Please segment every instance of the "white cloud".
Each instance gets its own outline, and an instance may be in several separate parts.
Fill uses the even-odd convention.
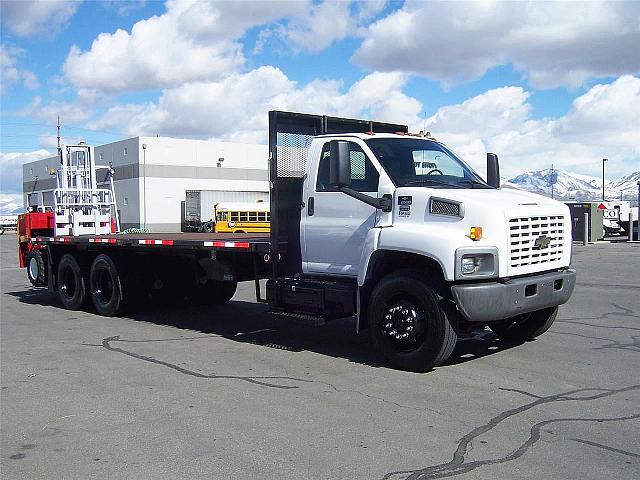
[[[406,3],[403,7],[369,26],[364,41],[353,57],[355,63],[380,71],[402,71],[417,74],[451,84],[476,80],[493,67],[510,63],[527,77],[534,88],[551,88],[560,86],[577,87],[594,77],[613,76],[640,71],[640,57],[637,53],[637,47],[640,43],[640,2],[607,2],[603,1],[573,2],[558,1],[536,2],[493,1],[489,2],[423,2],[414,0]]]
[[[65,75],[77,88],[95,90],[108,94],[151,89],[176,87],[185,83],[218,80],[236,72],[245,62],[241,44],[237,40],[251,27],[267,23],[301,9],[305,4],[298,2],[216,2],[185,0],[172,0],[167,3],[167,11],[161,15],[137,22],[129,32],[120,29],[113,33],[102,33],[94,40],[90,49],[83,52],[77,45],[71,48],[64,65]]]
[[[58,116],[63,124],[71,124],[84,121],[90,118],[93,113],[93,107],[98,100],[94,91],[88,91],[80,90],[76,99],[72,102],[52,101],[43,105],[41,96],[35,96],[31,104],[16,113],[21,116],[30,116],[45,120],[50,124],[56,124]]]
[[[229,140],[265,143],[267,139],[267,111],[272,109],[289,110],[353,117],[370,117],[386,121],[418,120],[422,106],[417,100],[406,95],[402,92],[406,79],[405,75],[394,73],[375,73],[363,78],[345,91],[341,82],[333,80],[316,80],[300,87],[277,68],[268,66],[242,74],[236,74],[217,82],[195,82],[164,91],[157,103],[113,107],[98,121],[91,124],[91,128],[104,129],[123,128],[126,135],[161,135],[196,138],[216,138]]]
[[[267,40],[275,35],[285,40],[287,44],[297,50],[304,50],[308,52],[317,53],[329,47],[335,42],[350,37],[355,37],[361,35],[363,27],[384,9],[386,5],[386,0],[377,0],[354,2],[344,1],[326,0],[320,3],[308,2],[299,2],[299,8],[288,12],[287,21],[275,28],[270,28],[261,32],[258,40],[257,51],[261,51]]]
[[[37,160],[51,156],[50,152],[43,149],[22,153],[0,153],[0,172],[2,172],[0,176],[0,191],[3,195],[16,194],[22,192],[22,166],[24,163]]]
[[[81,1],[65,0],[48,0],[44,1],[32,0],[3,0],[0,4],[0,9],[3,25],[10,32],[21,37],[51,37],[67,26],[70,19],[75,13],[80,5]]]
[[[24,56],[24,49],[8,47],[0,43],[0,65],[2,82],[0,84],[0,94],[4,94],[9,86],[13,84],[20,83],[24,85],[27,89],[32,90],[38,89],[40,85],[36,76],[33,72],[25,69],[19,68],[18,63],[18,58]]]
[[[609,157],[608,170],[615,177],[640,169],[640,77],[622,76],[611,84],[595,86],[581,96],[575,99],[569,112],[558,119],[531,120],[532,107],[528,102],[530,94],[519,87],[506,87],[490,90],[460,104],[444,107],[427,120],[427,129],[450,146],[482,174],[486,169],[485,152],[492,151],[500,155],[502,174],[508,175],[553,166],[560,169],[598,175],[601,158]]]

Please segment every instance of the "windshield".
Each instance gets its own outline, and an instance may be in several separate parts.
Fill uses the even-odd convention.
[[[366,142],[396,186],[423,186],[439,188],[491,188],[468,166],[453,153],[442,145],[434,141],[419,139],[411,139],[406,138],[381,138],[365,140]]]

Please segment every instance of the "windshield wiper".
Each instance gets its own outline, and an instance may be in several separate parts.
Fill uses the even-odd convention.
[[[439,185],[448,186],[456,188],[464,188],[459,185],[454,183],[444,182],[433,179],[425,180],[419,180],[403,183],[402,187],[403,186],[422,185]]]
[[[471,179],[463,179],[458,181],[457,180],[457,184],[466,184],[471,185],[472,190],[474,187],[475,189],[474,185],[478,185],[484,188],[490,187],[486,184],[483,182],[477,180]]]

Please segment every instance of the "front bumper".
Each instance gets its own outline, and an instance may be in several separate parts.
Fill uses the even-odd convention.
[[[576,278],[576,271],[571,268],[566,270],[508,280],[504,282],[495,282],[455,285],[451,287],[453,298],[459,309],[466,319],[473,322],[488,322],[508,318],[513,316],[563,304],[568,301],[574,289]]]

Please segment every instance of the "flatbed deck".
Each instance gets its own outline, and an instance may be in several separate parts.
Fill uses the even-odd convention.
[[[37,236],[30,239],[30,243],[43,244],[55,243],[78,244],[107,244],[117,246],[155,246],[197,248],[234,248],[255,250],[259,246],[268,246],[270,242],[270,233],[128,233],[125,234],[91,235],[77,236],[59,236],[53,237]]]

